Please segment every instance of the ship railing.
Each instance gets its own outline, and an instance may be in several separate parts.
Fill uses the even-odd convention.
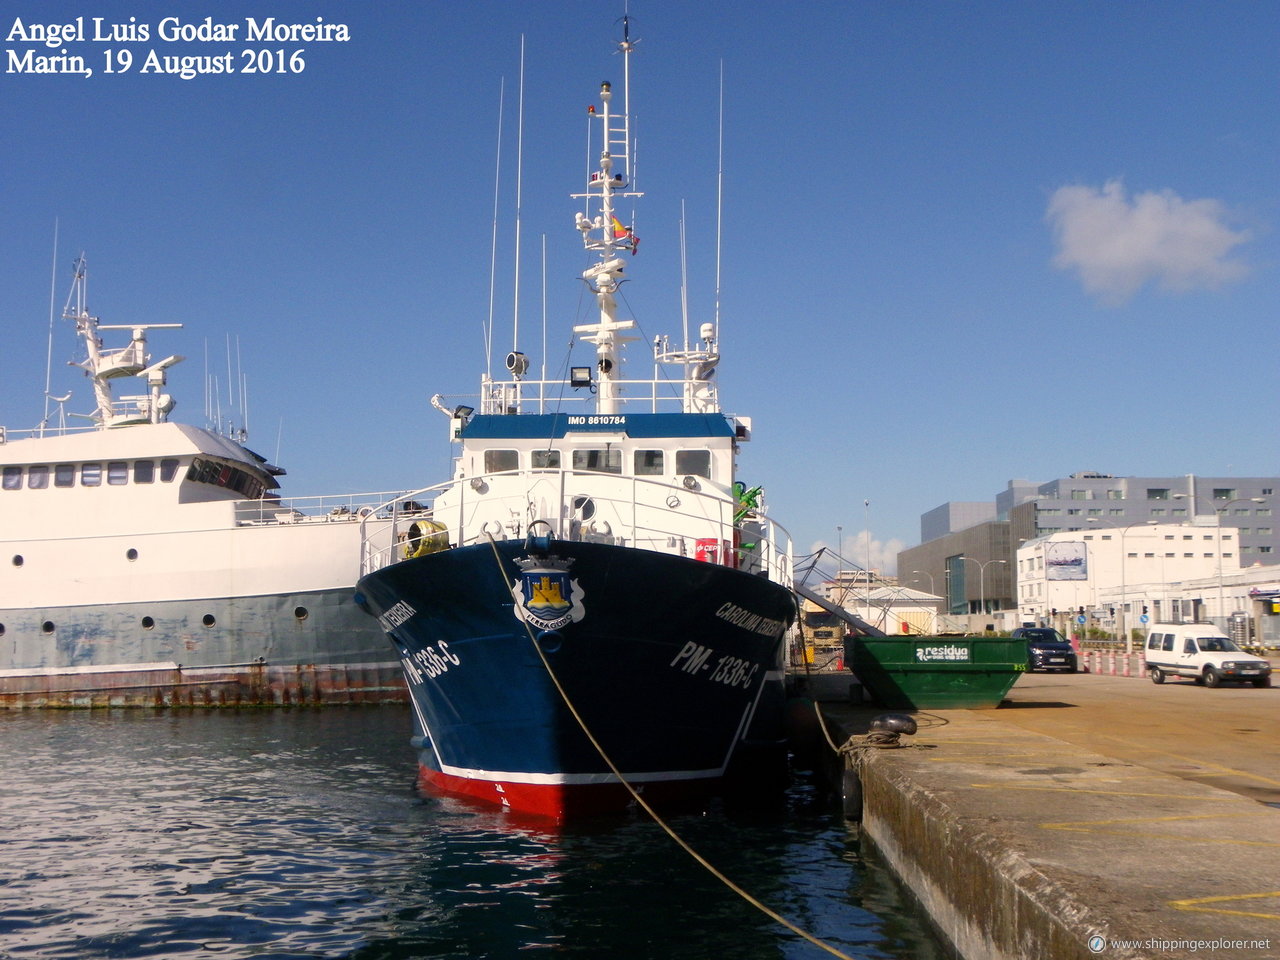
[[[235,506],[235,518],[237,525],[270,525],[286,523],[309,523],[354,522],[376,515],[384,504],[397,501],[405,496],[404,491],[383,491],[377,492],[238,501]],[[413,513],[413,508],[402,506],[402,512]],[[383,519],[389,518],[390,513],[383,513]],[[426,508],[418,508],[419,513]]]
[[[720,490],[673,486],[669,480],[560,469],[508,471],[449,481],[407,494],[379,506],[371,515],[391,520],[391,536],[389,544],[383,527],[375,537],[371,526],[362,538],[361,572],[367,573],[403,559],[413,520],[431,519],[447,533],[450,548],[497,540],[524,539],[531,532],[563,539],[602,542],[703,559],[735,567],[790,586],[793,578],[791,533],[757,508],[736,519],[743,506]]]
[[[594,385],[573,386],[572,381],[560,380],[489,381],[481,386],[480,413],[499,415],[511,413],[556,413],[577,404],[594,406],[596,399]],[[650,412],[689,412],[690,407],[698,412],[715,412],[719,410],[716,383],[713,379],[655,377],[650,380],[630,379],[615,381],[614,390],[621,391],[615,398],[621,409],[644,407]]]

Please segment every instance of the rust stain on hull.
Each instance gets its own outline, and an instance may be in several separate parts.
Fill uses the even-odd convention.
[[[0,709],[143,707],[172,706],[207,707],[329,705],[403,703],[409,702],[399,663],[312,665],[269,665],[256,663],[225,667],[148,669],[13,676],[0,678]]]

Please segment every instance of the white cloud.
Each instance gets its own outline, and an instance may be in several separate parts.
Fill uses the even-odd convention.
[[[1113,304],[1123,303],[1151,280],[1168,290],[1182,292],[1200,288],[1213,288],[1246,275],[1247,267],[1227,258],[1234,248],[1251,238],[1248,231],[1234,231],[1225,224],[1226,212],[1220,202],[1210,199],[1184,200],[1172,191],[1138,193],[1130,200],[1121,181],[1111,180],[1100,189],[1078,185],[1061,187],[1051,196],[1046,216],[1054,231],[1058,249],[1053,261],[1060,269],[1077,270],[1086,290]]]
[[[848,569],[863,569],[868,563],[868,538],[870,538],[870,568],[883,576],[895,576],[897,567],[897,556],[907,545],[899,538],[891,538],[885,541],[879,540],[865,530],[857,533],[846,533],[842,543],[844,560]],[[819,567],[829,575],[833,575],[838,565],[833,558],[837,550],[837,544],[818,539],[811,545],[811,552],[815,553],[825,548],[832,552],[819,560]]]

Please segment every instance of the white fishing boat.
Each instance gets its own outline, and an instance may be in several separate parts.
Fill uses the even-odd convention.
[[[639,795],[656,800],[695,800],[722,783],[733,762],[752,746],[778,749],[781,712],[780,644],[795,615],[789,536],[767,513],[760,488],[738,480],[738,453],[751,436],[750,419],[721,411],[714,372],[720,359],[717,323],[700,324],[697,338],[652,343],[653,377],[627,377],[625,345],[635,321],[618,317],[617,295],[638,244],[617,203],[634,196],[626,85],[618,98],[607,82],[589,112],[596,152],[573,228],[592,262],[583,273],[599,314],[573,330],[594,349],[592,359],[562,379],[535,379],[528,356],[516,349],[506,357],[507,380],[484,377],[474,406],[437,402],[450,415],[449,436],[461,445],[452,480],[407,496],[432,510],[430,519],[414,522],[404,545],[368,542],[357,598],[387,631],[402,660],[414,708],[421,784],[555,819],[627,806]],[[626,78],[633,49],[624,17],[621,66]]]
[[[284,500],[277,494],[280,469],[246,447],[242,430],[232,436],[168,419],[175,402],[166,391],[168,370],[184,358],[175,355],[152,359],[147,335],[179,324],[104,324],[87,312],[86,268],[80,257],[64,317],[73,322],[85,354],[80,363],[92,384],[94,408],[77,426],[63,411],[69,396],[47,397],[45,421],[31,430],[0,429],[0,706],[303,703],[404,700],[404,685],[384,638],[351,600],[358,569],[361,522],[388,493]],[[374,518],[365,524],[365,537],[390,536],[390,525]],[[129,339],[126,346],[107,350],[100,338],[103,333]],[[139,383],[144,392],[116,398],[113,386]]]

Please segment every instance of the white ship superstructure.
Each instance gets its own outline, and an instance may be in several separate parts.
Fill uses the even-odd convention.
[[[91,380],[96,406],[84,426],[68,426],[64,417],[31,430],[0,429],[0,688],[0,706],[169,703],[314,702],[403,699],[403,687],[383,636],[352,603],[363,519],[387,494],[281,500],[276,477],[284,473],[234,438],[167,419],[175,403],[165,390],[168,369],[184,358],[172,355],[154,362],[148,351],[148,332],[175,324],[103,325],[84,308],[85,268],[81,257],[65,316],[74,322],[87,354],[82,364]],[[105,350],[100,334],[127,330],[128,346]],[[144,392],[117,398],[112,386],[144,381]],[[364,535],[390,536],[390,525],[371,518]]]

